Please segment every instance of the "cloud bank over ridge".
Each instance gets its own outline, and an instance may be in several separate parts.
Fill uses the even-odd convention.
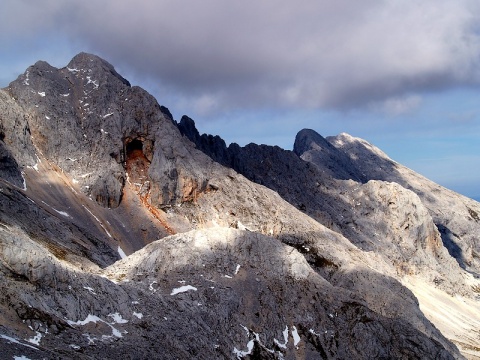
[[[214,0],[158,1],[133,2],[125,0],[107,0],[80,3],[50,1],[30,2],[7,0],[9,10],[22,15],[22,26],[18,28],[18,20],[7,13],[0,14],[2,33],[13,27],[26,37],[47,32],[61,32],[66,39],[84,44],[86,48],[108,59],[115,59],[115,65],[131,69],[141,79],[148,79],[162,89],[177,92],[198,111],[207,113],[227,108],[278,106],[292,108],[321,108],[344,109],[371,106],[395,113],[417,106],[422,93],[465,86],[477,86],[480,82],[480,18],[480,4],[474,0],[378,1],[346,1],[306,0],[298,2],[280,0],[222,2]]]

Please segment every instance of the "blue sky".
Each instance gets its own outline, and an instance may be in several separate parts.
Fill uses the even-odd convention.
[[[220,135],[227,141],[244,145],[250,142],[270,144],[291,150],[296,133],[303,128],[312,128],[324,136],[346,132],[369,141],[380,148],[392,158],[443,185],[471,197],[480,196],[480,88],[480,3],[476,0],[362,0],[354,1],[302,0],[298,2],[283,0],[204,1],[188,0],[129,1],[125,0],[69,1],[42,0],[36,1],[3,0],[0,5],[0,86],[5,86],[37,60],[44,60],[57,67],[64,67],[74,55],[82,51],[92,52],[106,59],[129,81],[148,90],[179,119],[184,113],[194,119],[200,131]]]

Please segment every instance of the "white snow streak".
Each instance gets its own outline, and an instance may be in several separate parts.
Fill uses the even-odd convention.
[[[58,210],[53,207],[44,201],[42,200],[41,202],[59,214],[63,216],[68,218],[72,218],[69,214],[63,211]]]
[[[26,181],[24,175],[25,175],[23,171],[21,172],[23,183],[23,191],[26,191],[27,189]]]
[[[67,213],[63,211],[55,210],[57,209],[52,208],[52,209],[61,215],[65,217],[71,218],[71,216]]]
[[[107,113],[109,114],[105,114],[103,117],[104,119],[108,117],[113,115],[113,113]]]
[[[0,337],[12,343],[14,343],[33,349],[38,350],[37,348],[23,343],[16,339],[2,334],[0,334]]]
[[[16,360],[31,360],[31,359],[26,357],[26,356],[23,355],[19,356],[14,355],[13,359]]]
[[[190,290],[197,291],[197,288],[190,285],[185,285],[187,286],[182,286],[178,288],[174,288],[171,293],[170,295],[176,295],[176,294],[185,292]]]
[[[121,258],[122,259],[126,258],[127,256],[123,250],[120,246],[118,246],[118,250],[117,250],[119,254],[119,255]]]
[[[95,295],[97,295],[95,292],[95,290],[93,288],[84,286],[83,288],[87,290],[91,293]]]
[[[81,205],[90,213],[90,216],[91,214],[103,229],[107,235],[111,238],[112,238],[111,234],[108,231],[103,224],[85,205]]]
[[[46,97],[45,92],[38,92],[38,95],[42,96],[40,97],[45,97],[45,95]]]
[[[237,263],[236,269],[234,273],[234,275],[237,275],[239,271],[241,266],[238,264]]]
[[[112,323],[107,322],[101,319],[97,316],[89,314],[83,321],[80,320],[76,322],[70,321],[72,320],[67,320],[67,323],[72,326],[72,325],[83,326],[91,322],[95,323],[100,322],[104,323],[110,327],[112,331],[112,335],[116,337],[121,338],[122,336],[121,332],[111,324],[120,323],[115,321]],[[125,320],[121,319],[121,316],[116,313],[114,314],[109,314],[109,316],[113,316],[115,317],[118,315],[121,320],[121,321],[128,322]]]
[[[276,344],[281,348],[285,349],[287,348],[288,338],[288,326],[286,326],[283,332],[284,342],[283,344],[281,343],[276,339],[274,339],[275,344]]]
[[[295,326],[292,326],[292,334],[294,342],[294,346],[297,347],[297,346],[300,341],[300,337],[297,330]]]

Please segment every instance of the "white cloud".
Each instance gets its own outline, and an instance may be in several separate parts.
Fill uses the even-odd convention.
[[[209,0],[169,0],[134,2],[126,0],[106,0],[91,2],[29,2],[6,0],[0,6],[0,29],[3,34],[12,34],[11,27],[18,28],[21,35],[26,36],[49,31],[59,33],[87,46],[87,50],[101,55],[116,66],[131,70],[138,78],[155,79],[165,91],[181,93],[196,111],[203,112],[234,108],[269,106],[301,108],[352,108],[386,100],[385,106],[394,112],[400,112],[415,104],[415,98],[404,95],[480,83],[480,42],[479,25],[480,3],[475,0],[382,0],[337,1],[323,0],[305,0],[298,2],[283,0],[253,0],[233,1]],[[21,27],[13,21],[22,20]]]
[[[379,112],[383,113],[389,116],[398,116],[407,114],[412,112],[420,106],[422,102],[421,96],[417,95],[405,95],[407,96],[389,98],[381,102],[377,102],[370,104],[370,109]]]

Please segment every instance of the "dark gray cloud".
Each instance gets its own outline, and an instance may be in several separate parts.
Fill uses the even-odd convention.
[[[140,79],[147,79],[166,92],[178,92],[178,99],[200,113],[231,108],[266,106],[281,106],[295,108],[347,108],[367,106],[399,112],[421,101],[416,93],[468,85],[477,85],[480,81],[480,41],[479,24],[480,4],[475,0],[426,0],[422,1],[378,0],[347,1],[305,0],[295,2],[284,0],[254,0],[232,1],[208,0],[168,0],[152,1],[108,0],[76,2],[5,0],[1,4],[0,27],[3,39],[10,35],[16,38],[42,37],[42,33],[57,33],[106,58],[116,66],[127,69]]]

